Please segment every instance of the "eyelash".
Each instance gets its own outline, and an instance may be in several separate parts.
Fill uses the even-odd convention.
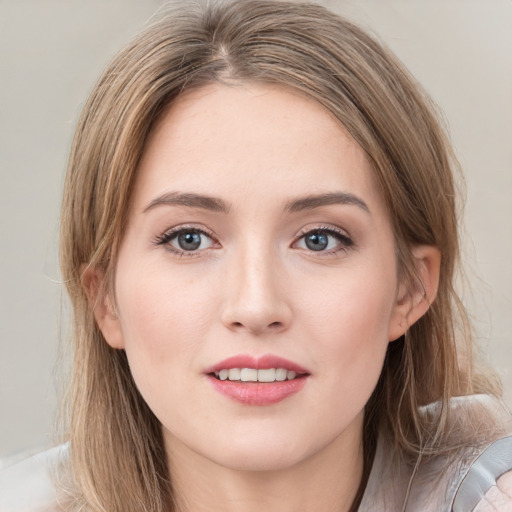
[[[321,226],[323,227],[308,228],[301,231],[299,235],[293,243],[293,245],[297,244],[301,240],[305,240],[306,236],[313,234],[324,234],[335,238],[339,244],[339,246],[329,250],[315,251],[309,248],[309,252],[313,253],[318,252],[319,256],[326,255],[324,256],[334,255],[340,251],[346,251],[355,246],[355,244],[351,237],[346,232],[337,229],[331,226]]]
[[[153,243],[158,246],[166,246],[165,249],[172,253],[181,257],[195,257],[199,256],[201,251],[195,250],[181,250],[171,245],[171,242],[181,234],[190,233],[203,235],[211,239],[213,244],[217,242],[216,241],[212,233],[202,229],[191,226],[181,226],[168,230],[156,238]]]
[[[202,235],[208,237],[214,245],[216,242],[215,238],[211,232],[191,226],[182,226],[168,230],[154,239],[153,243],[158,246],[165,246],[166,250],[181,257],[195,257],[200,256],[200,253],[206,249],[198,250],[181,250],[171,245],[171,242],[181,234],[190,233]],[[292,247],[302,240],[305,240],[306,236],[314,234],[323,234],[335,238],[340,246],[327,250],[322,250],[316,251],[308,248],[302,249],[313,253],[317,252],[320,255],[334,255],[340,251],[346,251],[355,245],[353,240],[343,231],[334,228],[330,226],[322,226],[313,228],[303,229],[292,243]]]

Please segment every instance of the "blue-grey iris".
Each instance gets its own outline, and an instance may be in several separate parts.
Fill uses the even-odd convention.
[[[317,232],[309,234],[305,237],[305,243],[308,249],[315,251],[321,251],[325,249],[328,245],[328,235],[324,233]]]
[[[187,251],[191,251],[195,250],[199,248],[201,244],[201,236],[199,233],[189,232],[185,232],[187,233],[182,233],[178,235],[178,243],[181,249]]]

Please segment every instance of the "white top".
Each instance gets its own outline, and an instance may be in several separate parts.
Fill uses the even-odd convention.
[[[462,449],[454,456],[438,456],[425,459],[418,467],[416,472],[393,456],[391,445],[381,436],[378,443],[373,465],[359,512],[483,512],[487,510],[502,512],[512,512],[512,436],[499,438],[483,447],[471,447]],[[56,490],[52,482],[51,473],[61,460],[67,458],[69,450],[68,445],[61,445],[31,457],[7,468],[0,475],[0,512],[58,512]],[[497,409],[496,400],[483,395],[453,398],[450,405],[451,410],[470,412],[475,405],[484,406],[489,410]],[[437,408],[439,404],[433,404],[422,411],[426,414]],[[497,479],[506,479],[506,485],[497,485]],[[496,416],[508,419],[502,412]]]
[[[51,476],[52,469],[56,467],[61,457],[66,457],[68,453],[68,445],[62,445],[43,452],[8,467],[0,473],[0,512],[58,512],[56,493]]]

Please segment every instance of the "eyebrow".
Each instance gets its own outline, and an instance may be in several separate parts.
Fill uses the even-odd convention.
[[[284,210],[293,213],[318,208],[324,206],[334,205],[338,204],[343,205],[353,205],[358,207],[370,214],[370,210],[365,202],[354,194],[343,192],[337,192],[335,193],[327,193],[305,196],[289,202],[286,206]]]
[[[169,192],[171,193],[166,193],[152,200],[149,204],[143,211],[144,213],[158,206],[165,205],[175,206],[173,205],[184,206],[194,208],[199,208],[211,211],[223,213],[228,213],[230,209],[229,205],[224,201],[218,198],[194,193],[189,193]]]
[[[158,206],[165,205],[176,206],[184,206],[194,208],[199,208],[211,211],[223,213],[229,213],[230,207],[226,202],[219,198],[200,194],[190,193],[169,192],[161,195],[151,201],[147,207],[142,211],[144,213]],[[292,213],[319,208],[323,206],[336,205],[353,205],[357,206],[366,212],[370,213],[368,206],[363,200],[353,194],[344,192],[338,192],[334,193],[327,193],[305,196],[291,201],[286,204],[284,211]]]

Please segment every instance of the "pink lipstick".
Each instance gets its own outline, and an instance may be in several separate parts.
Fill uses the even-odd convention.
[[[305,385],[310,374],[301,365],[275,355],[267,354],[257,358],[247,355],[239,355],[228,358],[207,369],[206,373],[210,383],[215,390],[235,401],[248,405],[269,405],[279,402],[300,391]]]

